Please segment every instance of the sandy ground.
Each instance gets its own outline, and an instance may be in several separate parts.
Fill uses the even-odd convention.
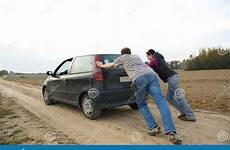
[[[162,135],[155,137],[148,136],[146,132],[147,130],[146,125],[141,116],[137,111],[133,111],[129,107],[125,106],[105,111],[100,119],[93,121],[85,118],[80,110],[76,107],[58,103],[51,106],[46,106],[43,102],[41,95],[41,91],[40,87],[29,84],[23,84],[19,82],[7,81],[0,78],[0,89],[4,96],[9,98],[3,100],[8,102],[12,100],[14,104],[19,106],[32,114],[36,119],[41,120],[42,124],[47,128],[52,127],[54,134],[64,137],[65,141],[63,143],[93,144],[170,144],[168,137],[162,134]],[[228,113],[223,114],[207,111],[196,111],[197,118],[197,122],[193,123],[189,122],[184,122],[176,118],[178,114],[172,107],[175,122],[179,135],[183,140],[183,144],[230,144],[230,139],[226,137],[230,134],[230,114]],[[46,130],[40,132],[39,127],[31,125],[33,128],[29,135],[37,134],[37,131],[41,133],[33,136],[36,140],[39,135],[44,139],[44,134]],[[160,117],[158,112],[154,104],[149,104],[154,113],[157,121],[161,124]],[[23,118],[24,118],[24,115],[16,114]],[[27,136],[26,132],[24,136]],[[30,144],[30,141],[26,142]]]
[[[66,135],[50,125],[23,107],[22,107],[16,103],[15,102],[12,98],[6,98],[1,95],[0,96],[0,144],[54,144],[73,143],[77,144],[75,141],[67,137]]]

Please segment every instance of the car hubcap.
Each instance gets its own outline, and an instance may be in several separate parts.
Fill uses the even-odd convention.
[[[83,111],[86,112],[84,113],[88,115],[92,113],[93,109],[92,104],[92,100],[89,98],[87,96],[83,102]]]

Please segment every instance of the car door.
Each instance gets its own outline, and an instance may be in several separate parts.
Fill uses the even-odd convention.
[[[81,57],[76,57],[73,62],[71,68],[68,79],[66,81],[67,83],[68,99],[74,103],[75,103],[79,102],[77,101],[80,95],[81,94],[86,91],[87,91],[91,88],[93,75],[93,56],[79,56]]]
[[[51,95],[52,93],[52,98],[54,98],[56,100],[62,101],[66,101],[67,99],[67,84],[66,80],[68,77],[69,72],[72,60],[72,58],[64,61],[55,69],[54,74],[51,80],[48,84],[48,90],[49,88]]]

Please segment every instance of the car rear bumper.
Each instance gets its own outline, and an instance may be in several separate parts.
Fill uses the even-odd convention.
[[[102,108],[106,108],[118,106],[125,105],[133,103],[135,103],[135,97],[133,91],[129,88],[125,89],[121,89],[105,90],[100,90],[99,92],[99,96],[96,98],[95,98],[99,107]]]

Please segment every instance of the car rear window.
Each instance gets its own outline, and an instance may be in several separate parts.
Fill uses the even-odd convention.
[[[113,63],[115,59],[116,59],[120,56],[122,56],[118,54],[114,54],[112,55],[104,55],[103,58],[103,62],[104,64]],[[118,68],[123,69],[123,66],[121,65],[119,66],[118,67]]]
[[[120,56],[121,55],[115,54],[113,55],[104,55],[103,58],[103,63],[106,64],[114,62],[114,60]]]

